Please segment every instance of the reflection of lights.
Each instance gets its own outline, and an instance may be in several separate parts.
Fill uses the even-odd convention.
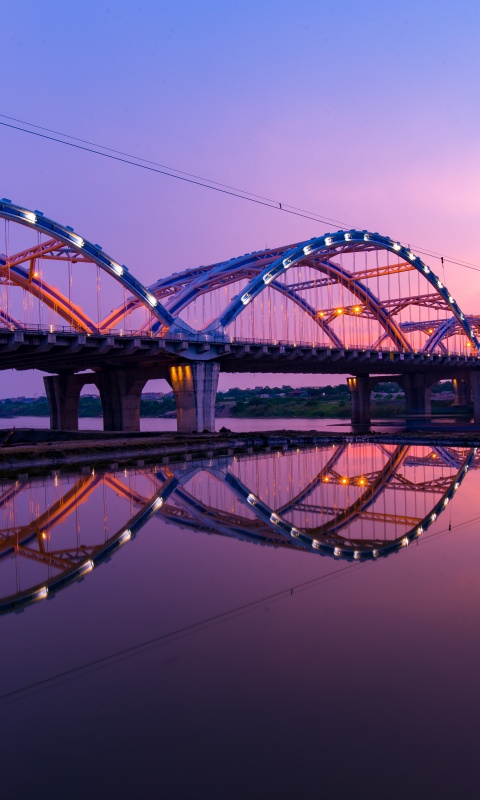
[[[93,570],[94,566],[93,560],[89,560],[79,567],[78,574],[83,576]]]
[[[356,559],[356,560],[360,558],[360,553],[359,551],[355,551],[354,554],[354,559]]]
[[[247,497],[247,501],[250,505],[255,506],[257,502],[257,498],[251,492]]]
[[[312,542],[312,547],[316,549],[319,549],[320,547],[320,543],[319,541],[314,539]]]
[[[337,557],[341,556],[341,552],[342,552],[340,548],[336,547],[335,549],[334,547],[334,556]]]
[[[447,497],[445,498],[443,503],[444,507],[448,505],[449,501],[449,498]]]
[[[437,517],[436,513],[433,513],[430,518],[433,523],[435,521]]]
[[[378,551],[379,550],[374,549],[372,552],[373,557],[376,558],[377,558],[379,554]]]
[[[32,595],[32,599],[37,600],[44,599],[47,597],[48,593],[48,588],[45,586],[38,590]]]
[[[119,538],[119,544],[122,544],[131,539],[132,535],[131,531],[127,528],[121,535]]]
[[[404,546],[408,546],[409,544],[409,540],[407,536],[405,536],[401,541],[401,545]]]

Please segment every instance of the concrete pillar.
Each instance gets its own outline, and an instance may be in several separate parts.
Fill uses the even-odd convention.
[[[347,382],[350,393],[351,405],[351,417],[352,425],[365,427],[369,427],[371,423],[371,406],[370,402],[371,392],[370,377],[367,375],[348,378]]]
[[[454,378],[452,382],[453,383],[454,397],[454,406],[465,406],[470,404],[471,400],[471,392],[470,387],[467,382],[461,379]]]
[[[470,373],[470,381],[473,399],[474,425],[480,425],[480,372],[476,370],[472,370]]]
[[[220,368],[219,363],[198,362],[169,367],[169,380],[174,393],[177,410],[177,431],[183,433],[200,432],[207,431],[212,433],[215,429],[215,404]]]
[[[407,424],[413,426],[418,422],[431,421],[431,389],[424,373],[408,373],[403,376],[403,386],[405,393]]]
[[[117,369],[104,369],[96,373],[96,381],[99,391],[103,408],[104,430],[109,431],[135,432],[140,430],[140,415],[141,393],[148,378],[139,370]]]
[[[66,374],[61,374],[57,375],[44,377],[44,383],[50,410],[50,428],[60,430],[69,430],[74,431],[78,430],[78,412],[80,393],[82,388],[86,381],[86,375]],[[89,375],[87,380],[92,378]]]

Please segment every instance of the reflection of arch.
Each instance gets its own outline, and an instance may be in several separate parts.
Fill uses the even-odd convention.
[[[60,260],[67,260],[73,254],[74,260],[92,262],[119,283],[128,291],[164,326],[170,327],[175,321],[172,316],[148,289],[141,284],[128,270],[103,252],[102,248],[85,240],[68,227],[60,225],[37,211],[33,212],[15,205],[4,199],[0,203],[0,218],[12,221],[35,230],[50,237],[48,241],[10,258],[0,261],[0,269],[7,270],[12,281],[40,299],[47,305],[56,309],[69,323],[73,323],[82,330],[91,331],[97,330],[97,326],[77,307],[70,303],[63,294],[20,267],[18,263],[24,263],[28,260],[32,264],[35,259],[54,254]],[[185,323],[182,327],[187,330]]]
[[[375,559],[396,552],[420,536],[445,508],[459,487],[476,453],[474,449],[461,456],[459,451],[451,448],[436,448],[423,454],[402,445],[391,450],[380,447],[375,452],[382,457],[382,466],[360,478],[347,472],[359,495],[342,509],[336,504],[312,505],[319,513],[333,515],[325,524],[297,527],[285,516],[292,512],[303,513],[304,504],[315,488],[324,487],[323,479],[327,478],[332,489],[336,476],[338,484],[347,482],[337,470],[346,468],[340,462],[342,456],[348,456],[349,446],[340,444],[329,456],[320,471],[300,492],[276,509],[251,492],[248,486],[233,473],[225,461],[192,464],[191,468],[180,468],[178,478],[167,468],[146,474],[152,483],[146,487],[149,497],[125,484],[115,476],[83,476],[59,499],[28,524],[14,528],[0,539],[0,557],[14,552],[49,569],[49,580],[0,600],[0,612],[7,612],[44,598],[84,576],[139,532],[145,523],[160,511],[167,522],[199,531],[233,537],[252,542],[297,549],[347,560]],[[90,496],[101,481],[138,510],[125,525],[99,544],[79,544],[52,550],[44,547],[49,532]],[[395,490],[433,493],[439,498],[425,516],[397,515],[395,503],[393,511],[385,511],[385,503],[369,511],[385,489],[395,483]],[[368,525],[390,523],[408,529],[393,538],[381,539],[375,531],[366,539],[340,533],[359,516]],[[424,466],[446,466],[455,472],[446,476],[442,473],[424,482],[410,481],[399,468],[406,463],[413,467],[420,466],[424,477]],[[225,494],[214,492],[216,507],[199,495],[190,480],[204,471]],[[27,485],[17,482],[7,487],[0,499],[0,506],[5,505]],[[240,507],[232,505],[232,496],[242,503]],[[37,549],[31,545],[32,538],[37,540]],[[205,489],[210,498],[211,482]],[[359,465],[354,455],[350,464]],[[241,513],[242,508],[249,511],[246,515]],[[202,481],[197,486],[206,487]]]

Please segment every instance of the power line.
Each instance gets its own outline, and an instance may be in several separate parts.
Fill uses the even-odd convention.
[[[304,209],[235,187],[184,171],[138,156],[84,139],[18,119],[1,113],[0,118],[11,120],[9,123],[0,121],[1,126],[22,132],[112,160],[159,174],[253,203],[295,216],[328,225],[332,225],[338,229],[359,227],[346,222],[320,215],[315,212]],[[440,259],[441,257],[446,262],[472,270],[480,272],[480,265],[458,259],[451,256],[447,256],[419,245],[411,244],[421,254]],[[30,130],[19,126],[24,124],[37,130]],[[13,125],[11,122],[18,122],[21,125]]]
[[[0,695],[0,703],[3,707],[26,693],[33,693],[48,688],[63,679],[69,679],[84,673],[120,660],[153,647],[167,641],[182,637],[232,618],[237,615],[262,607],[265,603],[277,601],[285,598],[300,590],[306,590],[324,582],[361,565],[349,564],[341,568],[317,577],[249,602],[211,616],[197,622],[160,635],[99,658],[48,677]]]

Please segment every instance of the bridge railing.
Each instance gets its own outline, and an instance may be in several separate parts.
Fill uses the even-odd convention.
[[[451,350],[446,348],[445,353],[430,353],[417,349],[411,351],[382,346],[376,347],[366,347],[362,344],[351,344],[347,347],[341,348],[312,341],[293,341],[278,339],[266,339],[254,337],[233,337],[218,333],[194,333],[168,330],[164,335],[155,331],[139,329],[117,328],[104,332],[94,332],[80,331],[72,326],[67,325],[39,324],[29,325],[21,328],[5,325],[0,325],[0,335],[3,331],[8,333],[19,332],[43,335],[53,334],[83,335],[95,337],[99,336],[103,337],[110,336],[119,337],[153,339],[160,339],[173,342],[186,341],[193,343],[217,343],[241,345],[291,347],[322,350],[331,350],[333,354],[342,351],[346,353],[359,352],[370,352],[390,355],[399,354],[401,359],[411,352],[415,354],[423,354],[429,358],[435,355],[442,355],[467,358],[472,361],[480,359],[475,350],[466,347],[462,350]]]

